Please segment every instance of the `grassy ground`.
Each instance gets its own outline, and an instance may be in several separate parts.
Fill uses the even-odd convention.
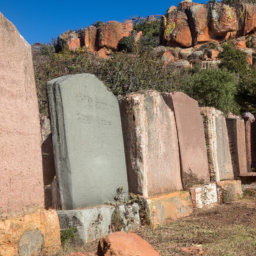
[[[149,242],[162,256],[183,255],[202,255],[227,256],[231,255],[244,256],[251,256],[256,255],[256,204],[254,195],[250,195],[246,198],[235,203],[217,206],[211,209],[195,211],[192,215],[170,224],[171,225],[160,226],[154,229],[148,227],[144,227],[137,231],[136,233]],[[68,244],[64,249],[64,255],[71,251],[90,252],[97,252],[97,241],[83,247],[71,248]]]

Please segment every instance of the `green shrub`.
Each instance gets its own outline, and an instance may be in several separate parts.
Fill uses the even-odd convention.
[[[70,243],[75,237],[75,233],[77,232],[77,228],[75,227],[71,228],[69,228],[65,230],[61,231],[61,244],[63,245],[67,243]]]
[[[228,43],[225,43],[221,46],[223,46],[223,52],[221,52],[218,56],[221,60],[221,64],[218,66],[223,69],[223,68],[231,72],[233,72],[241,74],[246,73],[246,72],[248,69],[248,65],[246,57],[246,53],[242,52],[241,50],[237,49],[232,45]]]
[[[135,41],[133,36],[128,36],[130,37],[124,37],[119,41],[118,46],[118,50],[121,51],[130,52],[134,52],[134,45]]]
[[[226,113],[230,111],[234,113],[239,113],[239,107],[235,100],[235,98],[237,91],[237,86],[238,82],[235,74],[230,73],[224,70],[218,69],[209,69],[207,70],[203,70],[193,75],[191,83],[191,93],[189,93],[194,99],[198,100],[200,106],[211,106],[216,108]]]
[[[146,22],[142,20],[135,24],[133,29],[138,32],[142,30],[143,36],[150,37],[157,37],[159,36],[159,32],[161,24],[161,22],[162,21],[154,19],[156,20]]]

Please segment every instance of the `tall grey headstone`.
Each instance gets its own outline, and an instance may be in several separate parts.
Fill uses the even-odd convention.
[[[56,170],[58,180],[62,209],[74,209],[91,206],[99,205],[109,201],[114,201],[115,193],[118,188],[123,187],[123,191],[128,192],[128,185],[125,160],[123,140],[119,107],[118,102],[114,95],[108,90],[104,84],[93,75],[89,74],[79,74],[66,76],[55,79],[48,82],[47,87],[51,119]]]

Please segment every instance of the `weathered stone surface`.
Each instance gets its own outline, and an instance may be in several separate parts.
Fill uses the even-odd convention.
[[[133,24],[132,20],[129,20],[122,23],[115,21],[109,21],[100,27],[99,32],[99,47],[101,48],[105,47],[110,49],[117,50],[118,48],[118,42],[124,37],[128,37],[133,29]]]
[[[251,142],[252,138],[251,133],[252,135],[251,127],[252,125],[250,120],[246,120],[245,118],[245,136],[246,148],[247,170],[248,171],[250,172],[252,167],[252,147]]]
[[[166,41],[166,45],[175,47],[179,46],[184,47],[188,47],[192,46],[192,38],[191,33],[188,22],[188,19],[185,13],[185,12],[174,10],[168,14],[168,18],[167,25],[164,32],[164,37]]]
[[[192,65],[186,60],[178,60],[180,61],[176,61],[170,64],[173,66],[173,67],[178,69],[183,68],[192,68]]]
[[[238,21],[236,12],[236,8],[222,3],[213,3],[211,7],[211,27],[210,25],[211,30],[215,36],[225,36],[229,32],[237,31],[238,29]]]
[[[207,54],[209,58],[213,60],[217,60],[218,59],[219,51],[217,50],[209,49],[208,51],[207,49]]]
[[[175,57],[173,56],[172,51],[168,50],[169,51],[165,51],[162,57],[162,59],[164,62],[164,66],[168,65],[168,64],[173,62],[175,61]]]
[[[216,183],[211,183],[208,185],[199,185],[193,186],[190,190],[193,206],[195,208],[210,208],[216,205],[218,202],[217,192]]]
[[[236,200],[242,199],[243,194],[242,190],[241,181],[239,180],[226,180],[228,181],[223,181],[217,182],[218,201],[220,204],[225,203],[229,203],[233,201],[238,201]]]
[[[244,21],[244,35],[246,35],[252,32],[256,29],[256,5],[254,4],[243,4],[243,15],[245,20]]]
[[[48,93],[50,108],[56,170],[59,186],[62,209],[73,209],[91,206],[100,205],[107,201],[113,201],[116,189],[122,187],[128,193],[128,187],[121,123],[118,102],[114,95],[108,91],[104,84],[93,75],[87,74],[80,74],[61,77],[48,82]]]
[[[247,63],[250,65],[254,64],[253,63],[253,53],[254,53],[253,49],[247,48],[240,48],[240,50],[244,52],[246,55]]]
[[[0,214],[5,213],[11,214],[40,208],[44,206],[43,173],[42,169],[41,142],[40,126],[34,74],[32,60],[31,47],[19,33],[15,26],[10,22],[0,13],[0,52],[1,56],[0,61],[0,93],[1,97],[0,104],[0,160]]]
[[[97,28],[93,26],[89,26],[91,27],[86,27],[84,33],[84,39],[85,47],[89,49],[90,51],[95,52],[97,49],[98,48],[97,43]]]
[[[169,194],[156,197],[148,199],[147,202],[148,205],[151,222],[154,226],[167,224],[178,219],[183,217],[188,216],[193,212],[193,207],[191,198],[189,192],[185,191],[180,191],[182,192],[176,192]]]
[[[76,38],[76,39],[71,40],[73,41],[68,42],[69,51],[70,50],[75,52],[80,46],[81,48],[80,38]]]
[[[179,12],[180,11],[184,12],[193,6],[198,5],[198,3],[190,2],[186,1],[182,1],[178,4],[177,8]]]
[[[208,10],[206,5],[202,4],[198,4],[198,5],[193,6],[188,9],[189,25],[190,23],[191,32],[193,39],[193,44],[195,45],[198,43],[206,42],[211,41],[210,30],[209,32],[208,21]]]
[[[99,242],[97,255],[100,256],[109,256],[113,255],[120,256],[131,256],[135,255],[146,256],[160,256],[160,254],[156,251],[153,248],[149,243],[140,237],[136,234],[132,233],[116,232],[111,234],[107,237],[100,240]]]
[[[15,217],[0,221],[0,255],[7,256],[22,255],[23,256],[41,255],[50,256],[58,254],[61,250],[60,232],[59,223],[57,215],[55,211],[47,211],[38,211],[33,213]]]
[[[252,158],[252,168],[256,168],[256,122],[253,122],[251,125],[251,153],[252,155],[251,154]]]
[[[243,120],[238,117],[235,117],[231,118],[227,118],[226,121],[229,139],[230,149],[232,162],[233,170],[235,178],[242,174],[247,173],[246,149],[245,136],[245,131],[244,120]]]
[[[173,112],[168,104],[164,99],[161,93],[152,90],[139,93],[130,94],[120,100],[120,105],[123,131],[129,184],[129,191],[135,194],[139,194],[148,197],[164,193],[175,191],[182,189],[180,173],[179,153],[176,126]]]
[[[196,101],[185,94],[181,92],[175,92],[169,94],[170,99],[171,98],[174,111],[178,135],[179,144],[180,152],[180,157],[182,172],[182,176],[183,188],[187,189],[192,185],[203,184],[208,183],[210,179],[209,178],[208,165],[206,145],[205,140],[203,123],[197,101]]]
[[[229,180],[234,179],[234,176],[230,151],[229,142],[226,124],[225,115],[220,111],[212,107],[201,107],[200,110],[204,125],[204,128],[206,143],[208,158],[208,163],[211,181]]]
[[[189,47],[191,48],[182,49],[180,52],[180,55],[182,59],[187,59],[189,55],[191,55],[193,52],[193,47]]]
[[[112,232],[121,230],[126,231],[131,230],[140,226],[139,209],[139,205],[135,203],[132,205],[121,205],[117,207],[108,205],[105,205],[97,207],[78,210],[57,211],[60,223],[61,230],[66,230],[64,229],[75,227],[77,228],[76,237],[75,239],[83,244],[106,236]]]

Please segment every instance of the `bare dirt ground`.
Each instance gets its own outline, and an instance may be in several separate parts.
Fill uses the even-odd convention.
[[[256,255],[256,201],[254,196],[250,195],[244,199],[237,202],[217,206],[211,209],[203,210],[197,210],[190,216],[164,226],[159,226],[154,229],[150,227],[141,227],[136,233],[149,242],[162,256],[183,255],[199,255],[230,256],[228,255],[247,256]],[[97,252],[97,241],[89,244],[84,247],[79,249],[80,252]],[[67,252],[71,249],[66,247]]]

